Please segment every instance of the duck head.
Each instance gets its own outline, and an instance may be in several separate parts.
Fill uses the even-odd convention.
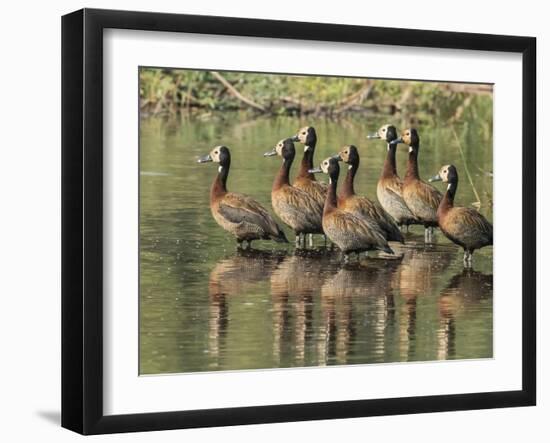
[[[414,128],[408,128],[403,130],[400,137],[389,143],[392,144],[397,144],[402,143],[409,146],[409,152],[418,151],[419,145],[419,136],[417,130]]]
[[[314,151],[317,139],[316,132],[314,128],[315,127],[307,126],[300,129],[291,139],[294,142],[298,142],[304,145],[304,151]]]
[[[230,152],[228,147],[221,145],[213,148],[210,153],[204,156],[200,157],[196,162],[201,163],[213,162],[218,163],[222,166],[229,166],[231,158],[230,157]]]
[[[277,144],[271,151],[264,153],[264,157],[269,157],[277,155],[282,157],[286,161],[293,160],[295,155],[295,149],[294,144],[291,138],[289,138],[280,140]]]
[[[438,174],[433,177],[429,179],[429,182],[441,181],[445,183],[457,183],[458,179],[458,175],[456,167],[453,164],[442,166]]]
[[[329,175],[331,182],[337,181],[340,169],[339,168],[339,156],[334,156],[324,159],[318,168],[311,169],[307,172],[312,173],[324,173]]]
[[[340,160],[350,165],[359,165],[359,156],[357,147],[353,145],[347,145],[342,148],[336,157]]]
[[[378,129],[378,131],[374,133],[367,136],[368,139],[382,139],[390,143],[398,138],[397,130],[395,126],[387,124]]]

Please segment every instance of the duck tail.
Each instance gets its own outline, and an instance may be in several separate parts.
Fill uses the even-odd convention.
[[[396,229],[393,230],[388,237],[389,242],[390,241],[394,241],[404,244],[405,242],[404,238],[402,234],[396,226]]]
[[[386,244],[386,245],[380,247],[379,250],[380,250],[389,254],[395,254],[394,252],[389,245]]]

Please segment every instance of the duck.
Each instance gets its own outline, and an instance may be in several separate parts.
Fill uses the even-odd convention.
[[[372,220],[379,225],[383,232],[386,240],[404,243],[404,238],[392,217],[377,203],[372,201],[366,197],[356,195],[354,188],[354,179],[360,163],[360,159],[357,147],[353,145],[348,145],[343,147],[336,157],[348,165],[348,171],[340,190],[338,197],[338,208],[362,218],[367,218]]]
[[[437,211],[437,218],[440,229],[447,238],[464,249],[464,267],[472,267],[473,252],[477,249],[493,245],[493,226],[483,215],[473,208],[454,206],[454,200],[458,185],[458,173],[456,167],[451,164],[443,166],[440,170],[439,173],[430,179],[431,182],[438,181],[448,183],[446,192],[439,205]]]
[[[437,216],[437,210],[443,195],[435,188],[422,180],[419,175],[418,162],[418,158],[420,143],[418,132],[415,128],[409,128],[402,131],[401,136],[389,143],[395,145],[402,143],[408,145],[409,154],[406,173],[403,182],[403,199],[411,212],[421,225],[422,223],[425,228],[425,243],[431,243],[433,239],[433,235],[434,227],[438,227]]]
[[[289,243],[283,231],[264,207],[251,197],[243,194],[227,191],[227,180],[229,173],[231,161],[231,155],[228,147],[221,145],[213,148],[210,153],[197,159],[198,163],[214,162],[219,164],[218,172],[211,186],[210,193],[210,207],[213,217],[219,226],[236,237],[238,248],[243,248],[245,244],[247,249],[251,248],[253,240],[264,239],[282,243]]]
[[[273,182],[271,196],[272,206],[275,213],[281,220],[295,232],[296,238],[296,246],[305,246],[305,234],[324,234],[322,224],[323,205],[320,202],[304,191],[290,184],[289,177],[290,171],[295,155],[295,149],[294,144],[291,138],[287,138],[279,141],[275,147],[270,151],[265,153],[263,157],[280,156],[284,160]]]
[[[396,127],[387,123],[376,132],[367,136],[368,139],[384,139],[387,143],[387,153],[379,179],[377,183],[377,197],[379,202],[383,208],[395,221],[400,228],[404,227],[408,233],[410,224],[417,224],[418,221],[407,206],[403,198],[403,182],[397,173],[396,160],[396,144],[391,143],[398,138]]]
[[[292,185],[296,188],[304,191],[317,201],[323,207],[327,191],[327,184],[322,182],[316,181],[314,174],[309,173],[310,169],[314,168],[314,156],[317,139],[315,128],[311,126],[307,126],[298,130],[294,136],[290,137],[293,142],[298,142],[304,145],[304,152],[298,173],[294,180]],[[309,238],[310,247],[312,245],[312,234]]]
[[[326,173],[329,177],[329,184],[323,210],[322,225],[325,234],[332,242],[338,246],[343,253],[345,262],[349,261],[350,255],[354,253],[358,255],[363,252],[367,252],[373,250],[379,250],[390,254],[394,253],[388,244],[383,232],[379,225],[370,219],[361,218],[353,214],[338,208],[337,193],[337,183],[340,171],[339,164],[339,159],[335,157],[329,157],[322,162],[320,167],[309,171],[313,173]]]

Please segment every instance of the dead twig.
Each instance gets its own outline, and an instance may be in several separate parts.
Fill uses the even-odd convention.
[[[244,96],[229,82],[221,75],[215,71],[210,71],[213,77],[221,83],[222,83],[225,88],[235,97],[239,100],[248,105],[262,112],[267,112],[267,110],[262,106],[258,104],[249,98]]]

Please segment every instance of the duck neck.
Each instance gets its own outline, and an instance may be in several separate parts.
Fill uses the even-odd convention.
[[[293,159],[291,158],[287,159],[283,158],[283,162],[275,178],[273,183],[272,190],[276,190],[280,188],[285,185],[289,185],[289,175],[290,169]]]
[[[458,184],[458,179],[448,183],[447,190],[445,194],[440,203],[438,210],[438,215],[444,214],[449,210],[453,208],[454,204],[454,200]]]
[[[325,201],[324,209],[323,213],[326,214],[330,212],[335,209],[336,209],[337,205],[337,194],[336,190],[337,188],[337,184],[338,176],[334,177],[329,177],[329,184]]]
[[[230,167],[230,163],[219,164],[218,173],[213,182],[211,188],[211,200],[215,199],[220,196],[225,194],[227,191],[226,185]]]
[[[396,160],[396,153],[397,145],[393,145],[388,143],[387,146],[387,154],[384,163],[381,175],[381,178],[389,178],[393,177],[397,175]]]
[[[418,160],[418,146],[414,146],[410,148],[410,150],[408,159],[407,170],[405,177],[405,180],[419,179]]]
[[[354,178],[358,168],[359,163],[358,161],[348,165],[348,170],[340,192],[340,197],[344,199],[355,195],[354,186]]]
[[[309,170],[313,169],[313,159],[314,155],[315,143],[310,143],[310,146],[306,145],[304,151],[298,174],[298,178],[306,178],[315,182],[315,178],[314,174],[310,173]]]

